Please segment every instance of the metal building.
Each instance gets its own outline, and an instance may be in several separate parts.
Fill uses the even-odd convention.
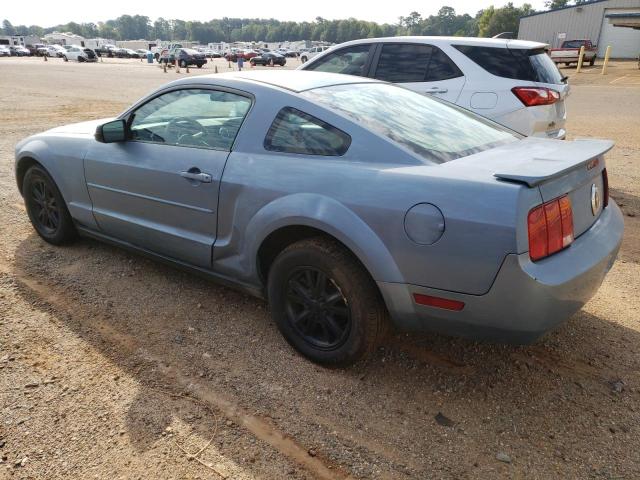
[[[640,54],[640,0],[597,0],[586,3],[565,7],[549,11],[536,13],[520,18],[518,38],[543,42],[548,44],[553,48],[558,47],[564,40],[579,39],[588,39],[598,46],[598,56],[603,57],[608,44],[612,46],[612,58],[637,58]]]

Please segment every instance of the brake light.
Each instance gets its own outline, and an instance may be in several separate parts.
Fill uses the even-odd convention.
[[[512,92],[526,107],[544,105],[551,105],[560,99],[560,95],[557,91],[544,87],[513,87]]]
[[[528,226],[529,250],[530,258],[534,261],[544,258],[569,246],[574,240],[572,208],[569,196],[565,195],[538,206],[531,210],[528,215]]]
[[[609,189],[608,174],[606,168],[604,168],[602,173],[603,185],[603,208],[607,207],[609,199]]]

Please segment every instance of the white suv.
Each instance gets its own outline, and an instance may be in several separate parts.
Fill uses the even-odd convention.
[[[64,54],[63,57],[64,61],[73,60],[80,62],[97,62],[97,56],[93,50],[79,46],[75,45],[69,48]]]
[[[320,54],[321,53],[327,50],[332,47],[326,46],[319,46],[311,48],[309,50],[301,53],[300,58],[301,62],[304,63]]]
[[[370,77],[399,84],[412,90],[434,95],[491,119],[524,135],[560,139],[565,137],[566,114],[564,101],[569,92],[569,85],[547,53],[547,44],[517,40],[452,37],[392,37],[351,41],[333,47],[298,68],[305,70],[339,73]]]

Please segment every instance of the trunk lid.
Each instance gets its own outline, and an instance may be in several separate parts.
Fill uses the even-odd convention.
[[[537,189],[540,196],[540,204],[567,194],[572,204],[575,237],[588,230],[598,218],[603,208],[605,191],[603,172],[605,167],[604,154],[615,145],[609,140],[582,139],[571,141],[561,141],[529,137],[493,149],[446,163],[440,166],[455,171],[456,176],[463,178],[490,179],[522,185],[526,188]],[[592,196],[597,195],[596,208],[592,209]],[[529,209],[538,205],[525,205],[522,209]],[[525,219],[528,211],[519,212]]]
[[[539,189],[543,203],[566,194],[571,201],[573,213],[574,233],[576,237],[589,229],[599,216],[603,208],[605,191],[603,172],[605,167],[604,156],[614,145],[612,141],[602,140],[581,139],[569,142],[556,142],[552,145],[536,143],[508,165],[499,165],[493,175],[500,180],[521,183]]]

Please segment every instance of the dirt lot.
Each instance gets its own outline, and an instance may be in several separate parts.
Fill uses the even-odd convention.
[[[433,335],[396,336],[368,362],[347,370],[328,371],[304,360],[285,343],[271,321],[263,302],[114,248],[85,239],[67,248],[55,248],[38,239],[30,226],[13,179],[13,146],[23,137],[60,124],[115,115],[140,96],[178,75],[135,61],[113,60],[91,65],[39,59],[0,59],[0,361],[0,478],[208,478],[253,479],[564,478],[640,478],[640,308],[640,73],[633,64],[614,63],[605,78],[592,69],[570,79],[574,86],[568,101],[570,135],[614,138],[618,146],[607,156],[613,195],[625,211],[626,234],[619,258],[596,297],[564,325],[535,345],[524,347],[490,345]],[[219,71],[228,70],[226,62],[217,60]],[[189,74],[211,73],[212,66]]]

